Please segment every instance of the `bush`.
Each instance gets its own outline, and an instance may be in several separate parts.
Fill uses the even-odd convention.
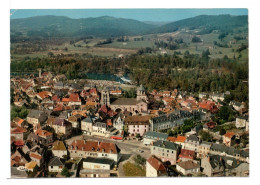
[[[68,169],[69,168],[64,167],[62,170],[61,175],[66,177],[70,177],[70,173]]]
[[[145,159],[139,155],[137,155],[134,159],[135,162],[140,165],[145,165],[146,161],[146,159]]]

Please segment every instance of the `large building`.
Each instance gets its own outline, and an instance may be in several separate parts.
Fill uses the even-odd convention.
[[[156,156],[162,160],[164,162],[168,161],[172,164],[170,165],[175,165],[177,160],[177,156],[178,156],[180,150],[180,146],[172,142],[167,141],[163,141],[159,140],[155,142],[154,143],[152,147],[151,145],[151,154]]]
[[[84,158],[89,157],[102,158],[106,158],[114,160],[117,163],[119,161],[120,157],[120,150],[115,143],[108,143],[96,141],[75,140],[68,146],[68,147],[68,150],[70,154],[70,157],[75,158]]]
[[[105,104],[109,106],[110,106],[113,111],[119,110],[124,111],[128,111],[132,113],[137,113],[146,112],[148,111],[147,98],[144,87],[141,84],[141,86],[137,88],[137,97],[135,98],[119,98],[113,102],[111,103],[110,101],[109,92],[110,91],[105,88],[102,92],[101,97],[101,105]]]
[[[156,131],[164,129],[174,128],[175,127],[183,124],[186,119],[190,119],[196,117],[200,119],[201,118],[203,113],[199,111],[192,111],[192,112],[181,110],[176,110],[176,111],[168,115],[163,115],[156,117],[153,118],[152,121],[151,127],[152,131]]]

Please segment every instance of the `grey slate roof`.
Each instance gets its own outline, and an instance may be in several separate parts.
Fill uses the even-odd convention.
[[[42,111],[38,110],[32,109],[29,113],[27,117],[33,118],[37,118],[37,119],[41,117],[43,115],[48,115]]]
[[[95,163],[104,164],[109,164],[111,167],[114,162],[113,160],[106,158],[97,158],[87,157],[83,162]]]
[[[106,126],[106,123],[101,122],[97,122],[92,125],[98,127],[106,128],[107,124]]]
[[[118,99],[111,103],[111,105],[136,105],[137,103],[137,99],[135,98],[118,98]]]
[[[169,149],[174,150],[178,150],[179,149],[179,145],[172,142],[159,140],[155,142],[154,141],[153,146],[157,146],[157,147]]]
[[[92,117],[88,117],[84,119],[83,118],[82,122],[88,122],[93,123],[93,122],[91,118]]]
[[[16,168],[18,167],[11,167],[11,178],[26,178],[27,176],[27,175],[26,171],[21,171]]]
[[[199,142],[199,138],[198,137],[194,135],[190,135],[186,140],[187,141],[188,140],[192,141]]]
[[[48,165],[49,166],[60,166],[64,165],[64,164],[60,158],[55,156],[55,157],[51,159]]]
[[[143,137],[146,138],[151,139],[155,139],[159,138],[161,140],[167,140],[168,136],[168,134],[156,132],[150,131],[149,131],[145,133]]]

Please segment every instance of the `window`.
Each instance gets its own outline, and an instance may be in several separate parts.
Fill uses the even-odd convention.
[[[135,128],[135,125],[132,127]]]
[[[169,150],[167,150],[167,153],[169,153]]]
[[[137,132],[139,132],[139,129],[137,129]]]
[[[139,128],[139,125],[136,127]]]
[[[135,129],[133,129],[133,132],[135,132]]]

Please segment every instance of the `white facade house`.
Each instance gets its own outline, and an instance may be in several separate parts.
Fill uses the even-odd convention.
[[[183,175],[194,174],[198,173],[200,170],[200,165],[194,162],[195,161],[190,161],[191,160],[187,161],[184,161],[176,164],[176,167],[177,171],[181,172]]]

